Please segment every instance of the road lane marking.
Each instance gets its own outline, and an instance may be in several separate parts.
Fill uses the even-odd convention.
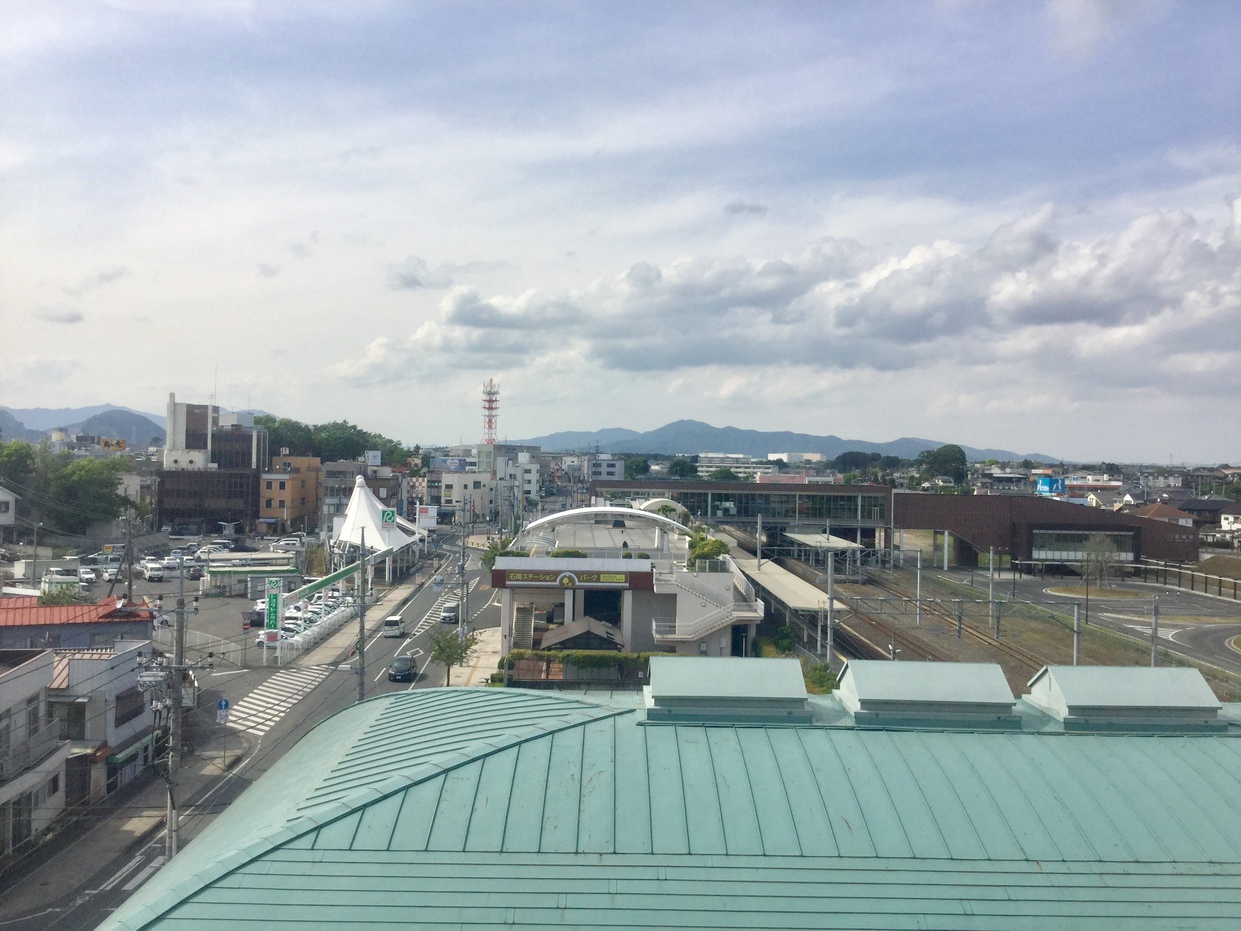
[[[143,883],[166,862],[166,857],[162,855],[157,857],[149,864],[145,867],[131,880],[121,887],[122,891],[131,892]]]
[[[294,704],[312,690],[331,673],[333,667],[323,666],[286,668],[274,675],[244,698],[233,705],[230,711],[228,726],[235,729],[261,735],[275,725]]]

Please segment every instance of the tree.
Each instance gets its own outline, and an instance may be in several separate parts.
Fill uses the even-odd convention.
[[[331,423],[315,425],[312,430],[312,454],[318,456],[322,462],[356,460],[368,447],[368,435],[358,427],[346,421],[336,421]]]
[[[128,500],[118,490],[120,473],[130,464],[125,458],[99,459],[71,459],[68,454],[61,454],[48,463],[47,482],[43,491],[51,500],[45,511],[47,518],[60,530],[74,534],[84,532],[91,524],[116,519],[122,512]]]
[[[310,425],[287,418],[276,418],[269,415],[259,415],[254,418],[255,425],[263,427],[268,431],[268,449],[274,455],[281,455],[283,449],[287,448],[290,456],[313,456],[313,429]]]
[[[1110,584],[1110,579],[1119,572],[1119,547],[1110,536],[1104,533],[1092,533],[1087,538],[1083,548],[1085,564],[1083,574],[1088,578],[1094,578],[1099,585]]]
[[[698,477],[698,473],[696,464],[693,458],[681,456],[676,456],[669,464],[667,472],[669,478],[682,479],[693,479]]]
[[[709,480],[719,482],[734,482],[741,481],[741,477],[729,467],[721,467],[714,470],[707,476]]]
[[[471,659],[481,637],[477,631],[466,633],[462,638],[455,629],[438,633],[430,634],[431,647],[430,660],[445,667],[445,685],[450,684],[450,671],[453,666],[462,666]]]
[[[967,460],[964,452],[959,445],[949,444],[933,450],[925,450],[919,454],[916,460],[921,470],[924,479],[946,476],[951,478],[958,484],[964,483],[967,472]]]
[[[35,471],[35,447],[28,442],[15,440],[7,443],[0,443],[0,482],[19,494],[22,489],[27,489]]]
[[[708,537],[704,534],[696,534],[691,538],[690,549],[687,563],[691,568],[700,560],[717,559],[728,554],[730,547],[726,541]]]
[[[637,477],[649,474],[650,470],[649,460],[642,457],[631,457],[626,459],[625,466],[625,479],[631,480]]]

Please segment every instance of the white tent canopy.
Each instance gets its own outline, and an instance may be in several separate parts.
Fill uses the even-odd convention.
[[[360,475],[355,478],[355,487],[340,527],[333,537],[333,544],[338,547],[345,546],[360,547],[364,530],[367,551],[399,550],[419,540],[425,540],[427,533],[398,515],[393,525],[384,526],[382,515],[384,506],[365,483],[364,477]]]

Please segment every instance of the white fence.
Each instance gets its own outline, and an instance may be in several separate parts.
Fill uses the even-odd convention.
[[[338,630],[349,620],[357,616],[357,605],[345,605],[337,609],[293,639],[279,640],[268,646],[258,645],[257,640],[264,632],[258,628],[245,632],[239,642],[196,631],[186,630],[186,651],[192,661],[204,658],[210,653],[217,660],[226,660],[240,666],[246,666],[251,655],[263,665],[274,663],[278,666],[286,665],[302,652],[313,647]],[[152,640],[169,653],[174,649],[174,628],[170,626],[158,626]]]

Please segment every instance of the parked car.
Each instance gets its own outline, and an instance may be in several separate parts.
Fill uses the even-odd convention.
[[[121,580],[125,577],[125,568],[121,565],[109,565],[102,568],[102,579],[109,582]]]
[[[163,581],[165,576],[164,568],[160,561],[155,559],[146,559],[138,566],[138,573],[144,578],[149,581]]]
[[[407,655],[399,655],[394,658],[389,666],[388,675],[388,681],[413,681],[416,675],[416,669],[413,658]]]
[[[263,631],[256,639],[256,646],[265,647],[271,645],[276,641],[285,641],[295,645],[300,645],[301,641],[301,629],[288,625],[284,625],[275,632],[276,634],[275,640],[269,640],[269,635],[272,631]]]
[[[92,568],[85,567],[80,567],[78,570],[78,577],[79,581],[88,585],[96,582],[96,575]]]
[[[271,550],[300,550],[304,548],[304,544],[302,540],[292,537],[285,537],[271,544]]]
[[[404,620],[398,615],[388,617],[384,620],[382,630],[382,636],[387,637],[395,637],[404,636],[405,632]]]

